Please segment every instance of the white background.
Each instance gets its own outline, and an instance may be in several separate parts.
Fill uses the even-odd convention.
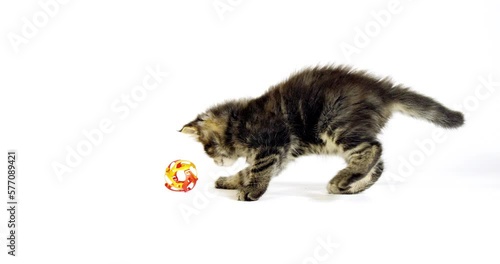
[[[231,9],[220,14],[214,7],[214,0],[202,1],[70,1],[57,7],[37,32],[18,45],[11,43],[12,35],[22,37],[25,23],[44,10],[37,1],[3,1],[0,5],[0,90],[1,135],[0,148],[4,161],[8,149],[18,150],[18,258],[7,256],[7,210],[0,210],[1,263],[386,263],[436,263],[441,262],[496,263],[500,262],[500,185],[498,121],[500,89],[499,60],[499,4],[494,1],[399,1],[398,10],[378,23],[374,15],[389,11],[388,1],[231,1]],[[229,174],[237,169],[220,169],[204,154],[201,146],[192,139],[176,131],[207,107],[227,99],[256,96],[304,66],[346,63],[381,76],[388,76],[467,114],[466,126],[448,132],[426,122],[399,115],[391,119],[380,138],[383,143],[386,172],[378,183],[361,195],[335,196],[326,194],[326,182],[345,165],[341,159],[333,157],[306,157],[298,160],[272,182],[267,193],[256,203],[237,202],[235,192],[212,189],[216,176]],[[189,159],[199,167],[199,183],[190,193],[173,193],[164,187],[164,170],[171,160]],[[87,140],[82,132],[98,129],[101,120],[111,120],[113,129],[83,157],[80,163],[58,177],[52,165],[66,163],[67,152]],[[111,108],[124,95],[130,94],[148,74],[147,68],[158,66],[168,74],[156,89],[147,92],[126,117]],[[368,25],[370,35],[356,53],[346,56],[341,45],[352,45]],[[6,180],[5,176],[0,182],[2,201],[7,201]],[[481,84],[481,79],[496,83],[488,89]],[[321,248],[327,242],[336,244],[330,249]]]

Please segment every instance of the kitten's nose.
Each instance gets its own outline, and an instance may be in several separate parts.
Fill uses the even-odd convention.
[[[214,159],[214,163],[219,166],[223,166],[224,163],[222,159]]]

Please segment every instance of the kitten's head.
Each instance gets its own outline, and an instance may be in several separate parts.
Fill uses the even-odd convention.
[[[235,145],[232,139],[232,134],[228,130],[228,125],[232,116],[231,106],[221,105],[213,108],[199,115],[196,119],[185,125],[183,127],[180,132],[194,136],[199,142],[203,144],[206,154],[212,158],[217,165],[222,166],[232,166],[239,156],[237,155]]]

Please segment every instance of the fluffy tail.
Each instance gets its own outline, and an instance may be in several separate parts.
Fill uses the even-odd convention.
[[[462,126],[464,123],[464,115],[460,112],[451,110],[443,106],[443,105],[431,98],[414,92],[406,88],[393,88],[391,91],[391,96],[393,100],[392,109],[414,117],[427,120],[439,126],[446,128],[454,128]]]

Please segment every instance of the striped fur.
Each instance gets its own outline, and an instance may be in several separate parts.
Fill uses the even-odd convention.
[[[329,182],[327,188],[330,193],[341,194],[349,194],[358,193],[373,185],[382,174],[383,166],[381,159],[382,147],[376,137],[395,110],[415,117],[425,119],[443,128],[453,128],[461,126],[464,122],[462,113],[450,110],[431,98],[416,93],[393,83],[389,80],[376,78],[364,72],[352,70],[346,67],[318,67],[306,69],[291,76],[286,80],[272,87],[264,94],[258,98],[229,101],[212,107],[182,128],[182,132],[194,135],[204,146],[205,151],[218,165],[231,165],[238,157],[245,157],[250,166],[232,176],[219,178],[216,182],[216,188],[229,189],[238,189],[238,200],[251,201],[258,200],[265,192],[272,177],[278,174],[288,162],[302,155],[315,154],[331,154],[343,156],[347,163],[347,167],[338,172]]]

